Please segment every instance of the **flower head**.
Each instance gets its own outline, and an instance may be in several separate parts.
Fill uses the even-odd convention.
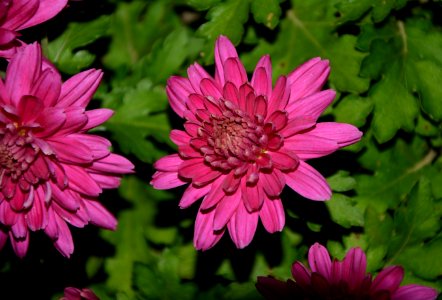
[[[44,22],[50,19],[60,12],[67,5],[67,0],[0,0],[0,56],[10,58],[15,52],[17,47],[24,44],[16,38],[20,35],[18,31],[31,27]]]
[[[59,300],[99,300],[99,299],[94,293],[92,290],[86,288],[82,289],[81,290],[76,288],[70,287],[64,289],[64,296]]]
[[[7,68],[5,81],[0,80],[0,249],[4,245],[9,235],[16,254],[21,257],[25,255],[29,245],[29,231],[43,230],[54,242],[55,247],[65,256],[69,256],[73,251],[73,243],[71,234],[66,222],[77,227],[82,227],[89,223],[105,228],[114,229],[117,221],[96,199],[103,189],[119,187],[120,174],[131,172],[133,165],[124,158],[109,152],[110,142],[99,136],[87,134],[88,130],[106,121],[112,114],[111,110],[105,109],[85,110],[102,77],[101,70],[89,70],[78,74],[63,83],[58,72],[47,64],[42,64],[41,48],[37,43],[22,48],[11,60]]]
[[[428,287],[412,284],[399,287],[405,273],[401,266],[391,266],[384,269],[373,279],[370,274],[366,274],[366,255],[360,248],[353,248],[348,252],[343,261],[332,261],[326,248],[316,242],[309,250],[308,258],[310,270],[301,263],[296,261],[292,266],[292,274],[295,281],[291,280],[285,282],[269,277],[258,277],[257,288],[266,299],[315,299],[319,300],[338,299],[383,300],[434,300],[437,296],[437,291]]]
[[[359,141],[362,133],[353,125],[330,122],[317,123],[318,117],[334,99],[336,93],[331,90],[320,91],[330,71],[328,61],[315,58],[310,60],[286,76],[281,76],[272,89],[271,63],[269,56],[262,57],[257,65],[250,82],[234,47],[226,37],[220,36],[215,45],[215,75],[213,79],[197,62],[188,68],[188,78],[170,77],[166,89],[171,106],[179,116],[185,119],[185,131],[173,130],[170,137],[178,147],[178,153],[164,157],[154,164],[157,170],[152,179],[153,186],[158,189],[167,189],[189,183],[180,202],[182,209],[187,207],[200,198],[204,197],[196,219],[194,240],[195,248],[204,250],[213,246],[221,237],[226,228],[237,247],[242,248],[248,245],[254,236],[259,218],[268,232],[281,231],[284,225],[285,216],[279,195],[286,184],[301,195],[312,200],[328,200],[332,194],[325,178],[304,161],[332,153],[340,148]]]

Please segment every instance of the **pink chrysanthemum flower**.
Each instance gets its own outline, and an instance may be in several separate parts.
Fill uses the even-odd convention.
[[[58,72],[42,62],[41,48],[37,43],[22,48],[11,60],[7,68],[5,81],[0,80],[0,249],[4,245],[9,235],[14,250],[18,256],[23,257],[27,252],[29,241],[29,231],[43,230],[54,242],[55,247],[65,256],[69,256],[73,251],[73,243],[71,234],[66,222],[78,227],[82,227],[89,223],[108,229],[114,229],[117,221],[96,199],[103,189],[119,187],[120,174],[132,172],[133,165],[123,157],[109,153],[110,141],[97,135],[86,134],[88,130],[106,121],[112,114],[111,110],[105,109],[85,110],[102,77],[102,72],[98,70],[89,70],[78,74],[63,83]]]
[[[15,52],[17,47],[21,46],[24,44],[16,38],[20,35],[18,31],[37,25],[50,19],[60,12],[67,5],[67,0],[0,0],[0,56],[10,58]]]
[[[190,183],[180,202],[180,208],[186,208],[200,198],[204,197],[196,219],[194,239],[195,248],[205,250],[217,244],[227,226],[231,238],[239,249],[247,246],[253,238],[259,217],[268,233],[281,231],[286,220],[279,195],[286,184],[301,195],[311,200],[328,200],[331,196],[331,191],[324,177],[304,161],[308,159],[321,157],[360,140],[362,133],[353,125],[330,122],[316,123],[317,119],[336,96],[333,90],[320,91],[330,71],[328,61],[315,58],[310,60],[286,76],[280,76],[272,90],[271,62],[269,56],[263,56],[257,65],[250,82],[234,47],[226,37],[221,36],[217,39],[215,50],[215,79],[196,63],[188,68],[188,78],[170,77],[166,89],[171,106],[179,116],[185,118],[185,131],[173,130],[170,137],[178,147],[178,153],[164,157],[155,163],[156,172],[151,183],[156,189],[167,189]]]
[[[82,289],[81,290],[76,288],[70,287],[64,289],[64,296],[59,300],[99,300],[99,299],[94,293],[92,290],[86,288]]]
[[[258,277],[257,288],[266,299],[282,300],[287,299],[313,299],[317,300],[340,299],[377,300],[434,300],[438,295],[437,291],[431,288],[414,284],[400,286],[405,272],[401,266],[391,266],[384,269],[372,280],[370,273],[366,273],[366,255],[360,248],[353,248],[348,252],[343,261],[331,261],[330,256],[326,248],[316,242],[309,250],[308,259],[311,271],[299,262],[295,262],[292,267],[292,274],[295,281],[291,280],[284,282],[271,277]]]

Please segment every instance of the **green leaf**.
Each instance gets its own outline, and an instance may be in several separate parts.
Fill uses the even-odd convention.
[[[400,128],[409,131],[414,129],[416,117],[419,113],[420,105],[428,116],[434,120],[438,121],[442,119],[441,97],[442,93],[436,78],[441,75],[442,61],[442,32],[429,28],[430,24],[427,20],[411,19],[405,22],[399,21],[386,23],[391,30],[378,30],[373,28],[369,29],[367,24],[364,34],[364,41],[372,39],[370,50],[370,55],[365,58],[361,70],[361,75],[380,81],[371,90],[369,95],[373,100],[375,106],[372,126],[376,139],[382,143],[391,139]],[[419,99],[413,96],[419,93]]]
[[[253,0],[251,6],[251,11],[253,14],[255,21],[258,23],[264,24],[267,28],[274,29],[278,25],[281,14],[281,9],[279,4],[279,0]]]
[[[330,60],[331,68],[330,83],[339,90],[358,94],[367,91],[370,81],[359,76],[360,66],[365,54],[355,49],[356,37],[346,34],[339,37],[333,33],[337,29],[335,23],[336,19],[334,15],[336,11],[332,1],[311,0],[313,1],[292,1],[293,8],[287,12],[287,18],[281,22],[281,29],[275,43],[269,44],[265,40],[260,40],[260,44],[249,54],[242,57],[247,69],[252,70],[261,55],[270,54],[273,62],[274,76],[290,73],[296,67],[312,57],[319,56]]]
[[[212,44],[220,34],[228,36],[232,43],[238,44],[242,37],[244,32],[244,23],[247,21],[248,17],[249,6],[248,1],[238,0],[228,0],[225,2],[221,3],[210,10],[207,17],[210,21],[204,24],[198,29],[198,33],[208,39],[210,44]]]
[[[212,7],[218,4],[222,0],[186,0],[187,4],[190,6],[191,6],[197,10],[207,10]]]
[[[389,253],[394,261],[395,256],[401,254],[405,248],[411,245],[415,245],[423,241],[436,235],[436,234],[440,228],[440,215],[435,214],[430,182],[427,178],[422,177],[418,184],[415,185],[408,198],[407,204],[402,206],[396,211],[394,220],[396,231],[390,243]]]
[[[337,122],[347,123],[352,124],[358,127],[362,127],[366,122],[367,117],[371,114],[373,107],[373,102],[371,98],[366,98],[360,97],[356,95],[349,95],[339,101],[337,106],[333,109],[333,113],[335,117]]]
[[[74,74],[87,67],[94,61],[95,57],[96,56],[85,50],[79,50],[78,48],[88,45],[100,38],[108,34],[109,20],[109,16],[101,16],[101,17],[89,22],[83,23],[70,23],[66,31],[56,39],[48,44],[47,49],[47,57],[62,71],[69,74]]]
[[[422,278],[431,280],[436,278],[442,275],[442,260],[434,258],[439,257],[442,252],[442,239],[438,238],[423,246],[419,245],[412,247],[407,248],[400,256],[397,260],[398,262],[407,267],[407,271],[411,271],[418,276]]]
[[[342,0],[337,5],[338,10],[340,13],[340,23],[359,19],[371,9],[371,16],[374,22],[379,22],[383,20],[390,14],[391,10],[395,9],[396,10],[402,8],[407,2],[407,0],[360,0],[356,1],[350,0]]]
[[[178,68],[183,64],[188,55],[189,48],[191,48],[191,42],[188,31],[183,28],[179,28],[169,34],[162,43],[157,44],[152,50],[146,62],[146,64],[150,67],[146,68],[145,75],[151,79],[156,83],[165,82],[169,76],[175,73]]]
[[[332,190],[338,192],[343,192],[351,190],[356,186],[356,182],[354,178],[350,176],[349,177],[349,172],[344,171],[340,170],[342,171],[339,171],[335,174],[327,178],[327,182],[328,182]]]
[[[145,229],[152,224],[156,212],[155,199],[170,198],[169,194],[161,191],[156,191],[149,187],[146,183],[139,180],[134,177],[127,177],[121,182],[120,192],[122,196],[132,204],[132,208],[124,210],[117,216],[119,222],[117,231],[113,232],[103,232],[103,237],[115,246],[115,255],[105,261],[105,268],[108,273],[107,286],[112,290],[125,293],[130,296],[133,295],[132,284],[132,271],[134,262],[150,262],[155,258],[150,251],[145,236]]]
[[[360,207],[356,206],[357,203],[353,200],[345,195],[334,193],[332,196],[331,200],[326,202],[326,204],[329,210],[332,220],[336,223],[346,228],[349,228],[353,226],[363,226],[364,222],[363,211]]]
[[[181,25],[176,14],[174,14],[169,1],[135,1],[127,3],[119,1],[117,9],[113,15],[109,30],[112,37],[109,51],[104,57],[104,64],[111,69],[127,68],[131,69],[141,58],[149,53],[157,40],[161,39],[176,27]]]
[[[136,89],[132,89],[125,94],[122,105],[116,108],[115,114],[106,124],[107,128],[112,132],[113,136],[124,152],[134,154],[141,160],[147,162],[152,162],[165,154],[165,152],[154,146],[151,140],[146,139],[152,137],[157,141],[163,143],[171,143],[168,136],[171,131],[167,115],[164,111],[167,106],[167,99],[163,88],[153,88],[149,81],[144,80],[139,83]]]
[[[378,142],[383,143],[393,138],[397,131],[401,128],[410,131],[414,129],[414,121],[419,111],[416,100],[403,86],[404,78],[398,77],[398,74],[403,74],[399,64],[394,64],[389,72],[385,74],[383,80],[381,81],[372,88],[369,95],[374,104],[374,115],[372,123],[374,134]]]
[[[363,206],[372,205],[382,213],[388,208],[395,208],[400,201],[404,199],[411,189],[411,188],[419,179],[421,174],[425,172],[435,156],[435,152],[429,149],[424,140],[415,137],[411,142],[407,143],[400,139],[396,140],[392,147],[379,150],[375,144],[371,143],[367,143],[367,149],[361,157],[360,162],[362,166],[373,172],[373,175],[367,175],[359,174],[354,176],[357,182],[356,190],[357,194],[356,200]]]

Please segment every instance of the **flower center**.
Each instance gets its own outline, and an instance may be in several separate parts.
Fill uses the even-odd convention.
[[[220,113],[210,113],[205,110],[200,110],[196,113],[202,121],[198,131],[199,139],[206,139],[206,142],[200,147],[194,147],[203,154],[205,161],[213,167],[227,171],[232,169],[236,169],[244,165],[257,163],[260,168],[272,168],[271,159],[267,153],[268,149],[273,151],[281,147],[283,140],[282,136],[278,134],[274,124],[264,122],[264,116],[258,113],[251,113],[239,108],[230,101],[224,99],[220,99],[214,102],[220,110]],[[215,101],[212,98],[205,101]]]
[[[32,148],[31,143],[34,139],[28,134],[27,129],[19,128],[17,123],[13,123],[12,126],[8,126],[1,131],[0,132],[0,174],[8,176],[15,181],[27,170],[29,166],[35,159],[36,154],[37,151]]]

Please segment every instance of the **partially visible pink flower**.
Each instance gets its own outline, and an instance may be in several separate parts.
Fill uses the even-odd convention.
[[[109,152],[110,142],[105,138],[87,133],[87,131],[105,122],[114,113],[108,109],[85,110],[101,80],[102,72],[98,70],[90,70],[77,74],[63,84],[59,73],[47,64],[42,64],[43,59],[39,45],[35,43],[20,49],[10,62],[7,68],[5,81],[0,79],[0,248],[2,248],[9,236],[14,250],[19,257],[23,257],[27,252],[29,241],[29,231],[43,230],[54,242],[55,247],[65,256],[70,256],[74,249],[72,237],[67,222],[76,227],[83,227],[89,223],[108,229],[115,229],[117,221],[96,199],[103,189],[115,188],[119,186],[121,174],[132,172],[133,166],[127,159]]]
[[[327,299],[394,300],[434,300],[439,295],[435,289],[415,284],[400,286],[404,275],[404,269],[399,266],[390,266],[384,269],[373,280],[370,273],[366,273],[366,255],[360,248],[352,248],[347,254],[343,261],[331,260],[327,249],[316,242],[309,250],[308,258],[310,270],[298,261],[294,263],[291,270],[294,280],[280,281],[272,277],[258,277],[257,288],[264,297],[269,300],[294,299],[314,299],[318,300]]]
[[[85,289],[79,289],[71,287],[69,287],[64,289],[64,296],[59,300],[99,300],[99,299],[94,293],[91,289],[83,288]]]
[[[169,136],[178,147],[178,153],[164,157],[155,163],[156,172],[151,183],[156,189],[167,189],[189,184],[179,204],[181,208],[187,208],[198,199],[203,198],[195,223],[194,245],[198,249],[207,250],[217,243],[227,228],[232,239],[238,248],[243,248],[251,242],[260,218],[267,232],[281,231],[286,221],[280,195],[286,184],[301,195],[309,199],[321,201],[330,199],[331,191],[324,177],[308,164],[305,160],[321,157],[360,140],[362,133],[353,125],[331,122],[317,123],[317,119],[336,96],[333,90],[320,91],[330,72],[329,61],[313,58],[286,76],[281,76],[272,89],[272,69],[269,56],[262,57],[256,67],[250,82],[234,47],[226,37],[220,36],[215,45],[215,77],[210,76],[197,62],[188,68],[188,78],[174,76],[169,79],[166,89],[171,106],[179,116],[185,119],[185,131],[173,130]]]
[[[22,46],[23,43],[16,38],[21,35],[17,32],[44,22],[52,18],[62,10],[67,5],[67,0],[0,0],[0,56],[10,58],[15,52],[17,47]]]

